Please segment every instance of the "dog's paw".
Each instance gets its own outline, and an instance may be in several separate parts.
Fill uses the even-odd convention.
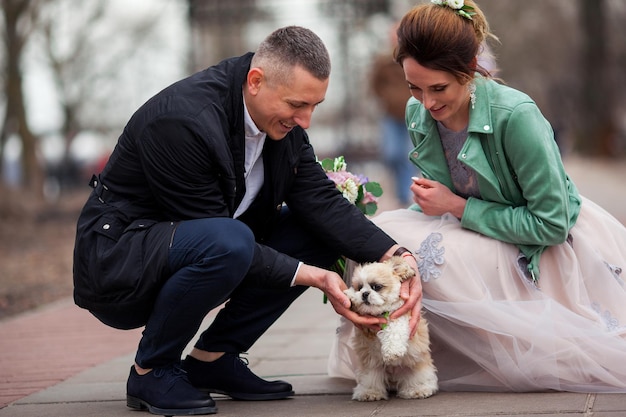
[[[406,355],[408,350],[408,326],[407,328],[407,332],[399,331],[404,329],[398,327],[396,322],[391,322],[386,329],[377,333],[377,336],[381,344],[381,355],[385,364],[392,365]]]
[[[372,388],[365,387],[358,385],[354,390],[353,394],[352,399],[358,401],[371,401],[388,400],[388,394],[386,390],[380,390]]]
[[[424,385],[426,386],[421,386],[414,389],[407,389],[399,390],[397,394],[398,398],[409,399],[424,399],[429,397],[433,395],[438,391],[437,387],[428,386]]]
[[[416,377],[407,379],[399,384],[397,395],[398,397],[406,399],[422,399],[427,398],[435,394],[438,390],[438,380],[433,369],[432,369]]]

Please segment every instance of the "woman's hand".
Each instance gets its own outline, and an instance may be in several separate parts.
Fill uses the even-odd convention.
[[[460,220],[463,214],[467,200],[455,194],[447,187],[439,182],[422,178],[413,177],[413,183],[410,188],[414,195],[413,199],[421,208],[424,214],[431,216],[440,216],[449,212]]]

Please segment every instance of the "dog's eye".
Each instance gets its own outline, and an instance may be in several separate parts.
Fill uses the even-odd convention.
[[[379,284],[373,284],[371,287],[373,291],[379,292],[383,287],[383,285]]]
[[[362,283],[361,285],[360,283],[357,287],[357,291],[361,291],[363,287]]]

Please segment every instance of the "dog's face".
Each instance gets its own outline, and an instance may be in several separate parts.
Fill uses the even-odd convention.
[[[400,294],[401,283],[405,280],[415,276],[415,271],[400,257],[394,257],[382,263],[373,263],[362,265],[356,268],[352,280],[352,286],[344,291],[351,301],[351,309],[360,314],[379,316],[394,311],[403,304]]]

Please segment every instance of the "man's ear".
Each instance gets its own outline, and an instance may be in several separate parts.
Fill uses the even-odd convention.
[[[248,71],[247,80],[247,88],[250,94],[254,96],[258,93],[264,80],[264,73],[261,68],[253,67]]]

